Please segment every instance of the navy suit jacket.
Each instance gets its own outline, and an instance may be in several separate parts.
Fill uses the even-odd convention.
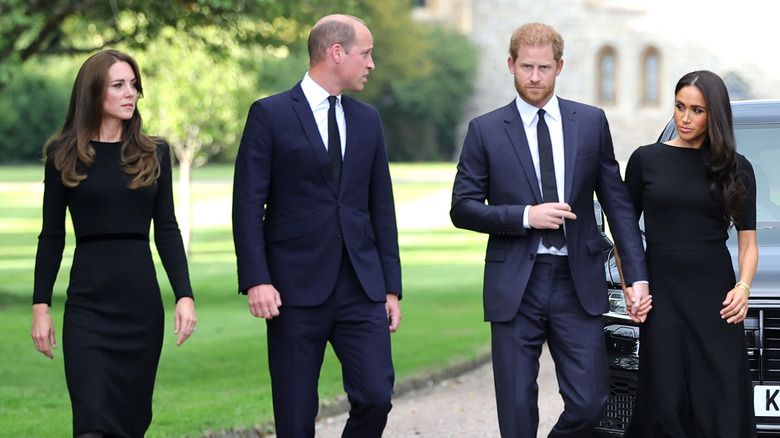
[[[508,105],[470,121],[464,143],[453,188],[451,218],[455,226],[489,234],[485,260],[484,287],[485,320],[498,322],[511,320],[517,313],[531,272],[541,236],[537,230],[523,228],[523,212],[525,207],[541,203],[542,199],[524,128],[516,104],[514,100]],[[610,228],[620,252],[623,270],[627,284],[647,279],[644,251],[631,199],[619,173],[607,120],[602,109],[559,98],[564,136],[565,174],[564,202],[570,205],[578,219],[565,223],[570,268],[578,297],[585,311],[594,316],[608,311],[608,300],[603,265],[601,235],[595,220],[593,197],[594,190],[609,220]]]
[[[261,284],[273,284],[280,293],[283,305],[314,306],[323,303],[334,288],[344,246],[362,286],[371,300],[383,303],[387,293],[401,294],[401,275],[393,194],[381,122],[378,112],[372,107],[348,96],[341,96],[346,123],[346,144],[340,188],[331,175],[328,155],[308,102],[299,83],[291,90],[256,101],[250,109],[236,161],[233,200],[233,227],[238,266],[239,290],[244,293],[251,287]]]

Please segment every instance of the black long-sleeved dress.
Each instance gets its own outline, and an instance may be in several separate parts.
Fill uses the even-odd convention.
[[[62,185],[60,174],[51,162],[46,164],[42,230],[39,239],[36,261],[33,303],[51,303],[52,290],[60,265],[65,242],[66,207],[70,212],[77,242],[67,291],[62,336],[66,379],[72,405],[74,435],[90,431],[126,437],[143,437],[152,419],[152,394],[163,340],[164,312],[149,243],[150,222],[154,220],[154,240],[177,299],[192,296],[186,259],[174,211],[169,145],[164,142],[157,142],[161,173],[153,185],[133,190],[126,187],[131,178],[119,163],[120,143],[94,143],[95,163],[87,169],[87,178],[73,189]]]
[[[638,214],[644,212],[650,289],[654,305],[640,331],[640,365],[636,404],[625,437],[706,437],[743,438],[756,436],[751,379],[747,357],[743,323],[729,324],[719,314],[727,294],[735,285],[736,279],[726,242],[730,223],[725,219],[723,204],[711,197],[703,150],[656,144],[641,147],[633,153],[626,170],[626,182]],[[743,156],[738,155],[739,175],[747,189],[739,230],[756,230],[755,180],[752,166]]]

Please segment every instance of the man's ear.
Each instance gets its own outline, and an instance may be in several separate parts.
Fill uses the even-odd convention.
[[[328,52],[331,57],[336,64],[340,63],[345,53],[343,46],[337,43],[331,46]]]

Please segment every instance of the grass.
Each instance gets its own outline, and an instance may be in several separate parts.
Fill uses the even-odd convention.
[[[272,420],[264,322],[249,315],[245,297],[237,294],[235,261],[230,226],[230,200],[232,173],[231,166],[211,166],[193,171],[193,230],[190,265],[199,322],[197,334],[177,349],[172,322],[173,296],[159,262],[158,276],[166,306],[166,334],[154,397],[154,419],[146,437],[199,437],[210,431],[266,427]],[[454,167],[451,163],[393,165],[404,286],[403,321],[400,331],[393,335],[393,351],[398,381],[412,379],[481,356],[488,350],[489,326],[482,321],[481,282],[485,236],[452,228],[447,215]],[[42,169],[38,166],[0,167],[0,377],[0,435],[18,437],[69,436],[71,425],[71,412],[64,376],[61,349],[56,350],[53,362],[36,352],[29,336],[31,319],[30,306],[35,252],[40,225],[40,213]],[[52,313],[60,342],[63,307],[74,238],[70,232],[54,295]],[[323,402],[342,395],[340,368],[334,355],[329,351],[322,372],[320,392]]]

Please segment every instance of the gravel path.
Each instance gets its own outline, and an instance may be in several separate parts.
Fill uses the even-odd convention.
[[[499,437],[491,363],[488,363],[456,378],[443,381],[432,387],[403,394],[396,399],[385,430],[384,438],[401,438],[414,437],[437,438],[463,437],[470,438],[488,438]],[[540,391],[539,407],[540,411],[540,424],[538,436],[544,438],[555,423],[563,408],[563,404],[558,392],[553,363],[545,346],[542,356],[539,381]],[[343,414],[318,420],[316,438],[340,438],[347,415]]]

